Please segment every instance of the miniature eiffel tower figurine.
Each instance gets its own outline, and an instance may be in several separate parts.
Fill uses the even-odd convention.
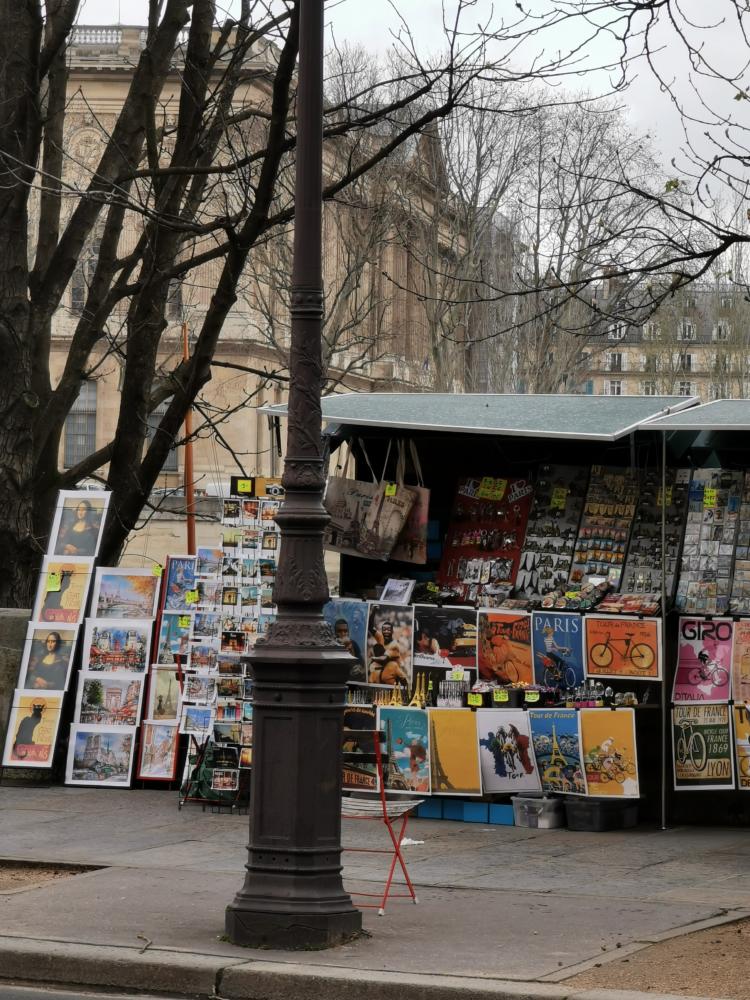
[[[398,707],[403,705],[402,691],[399,685],[394,685],[390,700],[389,705],[394,707]]]
[[[420,672],[417,677],[411,700],[408,704],[408,707],[424,708],[426,699],[425,684],[425,674]]]

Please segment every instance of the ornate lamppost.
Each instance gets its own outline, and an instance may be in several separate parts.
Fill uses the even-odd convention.
[[[282,541],[274,597],[279,616],[253,650],[254,694],[254,747],[251,798],[251,838],[245,883],[226,912],[226,930],[233,944],[294,949],[331,946],[349,938],[361,930],[361,915],[342,886],[340,856],[341,734],[345,686],[352,660],[321,615],[328,593],[323,557],[323,534],[328,518],[322,504],[326,474],[321,437],[322,341],[323,297],[321,247],[324,0],[300,0],[295,226],[291,305],[291,336],[287,450],[282,482],[287,492],[278,517]]]

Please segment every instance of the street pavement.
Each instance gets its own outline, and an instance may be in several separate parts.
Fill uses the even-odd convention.
[[[69,788],[0,788],[0,858],[89,865],[93,870],[0,895],[0,976],[24,979],[18,969],[36,967],[45,947],[58,963],[75,947],[81,954],[131,956],[152,971],[175,955],[186,969],[194,956],[201,956],[207,981],[219,969],[225,984],[233,984],[249,961],[258,975],[279,965],[290,976],[308,971],[342,981],[350,974],[422,981],[485,986],[506,984],[510,995],[564,997],[564,979],[587,967],[673,935],[750,914],[750,842],[744,830],[685,828],[663,831],[650,828],[601,834],[414,820],[407,831],[415,843],[404,850],[420,898],[417,908],[407,900],[392,900],[384,917],[365,909],[364,925],[370,936],[330,951],[297,953],[236,948],[223,939],[224,909],[242,883],[248,818],[189,806],[178,812],[176,795],[164,792]],[[346,884],[350,891],[378,889],[387,858],[372,854],[344,854]],[[384,846],[386,831],[377,823],[344,822],[344,843],[360,846]],[[133,984],[117,978],[101,982],[88,976],[74,981],[117,988],[126,985],[180,992],[178,976]]]

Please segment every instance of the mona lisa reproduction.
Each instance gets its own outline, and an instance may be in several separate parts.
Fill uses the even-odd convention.
[[[60,491],[49,541],[48,554],[55,555],[92,557],[97,556],[110,496],[108,491]]]
[[[31,622],[27,631],[18,684],[19,689],[34,691],[42,690],[61,691],[67,690],[72,660],[76,643],[78,628],[69,626],[49,626]]]

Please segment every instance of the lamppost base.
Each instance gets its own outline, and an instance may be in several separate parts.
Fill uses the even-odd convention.
[[[335,913],[283,913],[246,909],[236,902],[227,906],[225,923],[227,935],[233,944],[254,948],[276,948],[286,950],[310,950],[331,948],[347,942],[360,935],[362,920],[360,911],[353,909]]]

